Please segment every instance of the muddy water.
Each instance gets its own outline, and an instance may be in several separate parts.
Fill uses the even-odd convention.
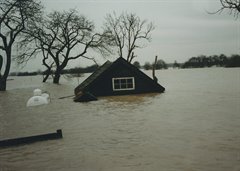
[[[210,68],[208,69],[194,69],[157,71],[158,81],[167,88],[164,94],[150,94],[126,96],[106,97],[101,98],[97,101],[88,103],[74,103],[71,98],[58,99],[61,97],[73,94],[74,87],[88,76],[88,74],[79,79],[63,79],[61,85],[52,85],[51,83],[41,84],[41,77],[13,77],[14,80],[8,82],[8,92],[0,92],[0,139],[32,135],[53,132],[60,127],[63,131],[64,139],[41,142],[22,146],[0,149],[0,171],[16,170],[22,171],[43,170],[76,171],[74,170],[91,171],[176,171],[180,170],[193,171],[240,171],[240,69]],[[49,105],[26,108],[26,103],[35,88],[40,88],[49,92],[52,100]]]

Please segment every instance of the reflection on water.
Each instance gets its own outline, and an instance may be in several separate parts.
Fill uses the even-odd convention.
[[[63,129],[63,139],[43,142],[10,148],[0,149],[0,170],[64,170],[103,171],[155,171],[162,170],[166,171],[187,170],[200,171],[204,170],[217,171],[240,171],[240,139],[239,135],[240,131],[240,72],[239,68],[232,69],[218,68],[194,69],[157,71],[158,79],[162,85],[166,87],[166,92],[162,94],[148,94],[125,96],[102,97],[97,101],[86,103],[74,103],[71,98],[58,99],[62,97],[72,95],[78,80],[63,80],[62,85],[42,84],[40,77],[14,77],[14,81],[9,81],[7,92],[0,92],[0,139],[32,135],[53,132],[59,128]],[[49,105],[26,108],[26,103],[32,92],[37,87],[49,92],[51,96],[51,101]]]
[[[106,100],[106,103],[110,104],[108,103],[115,105],[113,104],[118,104],[122,105],[126,104],[127,106],[130,105],[143,105],[143,104],[148,102],[152,100],[154,100],[152,99],[159,95],[158,93],[147,93],[145,94],[130,95],[114,96],[101,97],[98,99],[105,100]]]

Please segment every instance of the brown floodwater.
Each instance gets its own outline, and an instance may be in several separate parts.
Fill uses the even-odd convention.
[[[157,76],[160,83],[166,88],[166,92],[162,94],[149,94],[108,97],[102,97],[97,101],[86,103],[76,103],[70,98],[58,99],[73,94],[73,89],[90,74],[86,74],[80,78],[63,78],[60,85],[54,85],[50,83],[41,83],[42,78],[38,76],[30,77],[9,77],[15,80],[8,81],[8,90],[0,93],[0,139],[5,139],[54,132],[58,129],[63,129],[63,139],[38,142],[20,146],[0,149],[0,171],[41,171],[45,170],[72,171],[177,171],[240,171],[240,68],[206,68],[202,69],[182,69],[178,70],[172,69],[157,71]],[[51,103],[47,105],[26,108],[26,103],[35,88],[39,88],[50,93]],[[152,73],[147,71],[148,76]]]

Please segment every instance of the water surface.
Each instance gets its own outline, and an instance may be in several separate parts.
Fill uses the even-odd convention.
[[[240,68],[207,68],[203,69],[192,69],[176,70],[172,69],[157,71],[157,76],[160,83],[166,88],[166,92],[162,94],[149,94],[125,96],[103,97],[96,101],[88,103],[74,103],[71,98],[58,99],[72,94],[75,87],[90,74],[78,79],[63,79],[60,86],[49,83],[41,84],[41,77],[12,77],[14,80],[8,82],[8,91],[0,93],[0,139],[11,138],[53,132],[60,127],[63,131],[64,139],[41,142],[22,146],[0,149],[0,170],[18,170],[22,171],[43,170],[50,170],[114,171],[176,171],[180,170],[193,171],[240,171]],[[50,93],[51,101],[49,105],[27,108],[26,103],[35,88],[40,88]],[[147,71],[148,76],[152,73]]]

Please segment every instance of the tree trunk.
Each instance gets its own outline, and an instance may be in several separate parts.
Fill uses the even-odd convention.
[[[43,73],[43,82],[46,82],[51,73],[51,67],[47,67],[49,68],[44,72]],[[44,75],[45,72],[45,77]]]
[[[58,62],[58,64],[56,64],[56,70],[54,74],[53,83],[55,84],[59,84],[60,77],[63,70],[66,66],[68,62],[68,60],[66,57],[60,66]]]
[[[60,77],[63,70],[66,66],[68,62],[68,60],[69,59],[65,58],[61,65],[56,64],[58,65],[57,66],[56,70],[54,74],[53,83],[55,84],[59,84]]]
[[[6,91],[6,79],[2,78],[0,78],[0,91]]]
[[[1,70],[3,63],[3,58],[0,54],[0,76],[1,74]]]
[[[51,73],[46,73],[46,76],[43,75],[43,81],[41,81],[45,83],[47,80],[50,74]]]
[[[56,71],[54,75],[53,82],[55,84],[59,84],[60,77],[61,75],[60,76],[60,71]]]
[[[10,45],[6,51],[6,56],[7,58],[6,63],[6,67],[3,75],[1,75],[0,80],[0,91],[6,91],[6,85],[8,76],[10,71],[11,63],[11,47]]]

